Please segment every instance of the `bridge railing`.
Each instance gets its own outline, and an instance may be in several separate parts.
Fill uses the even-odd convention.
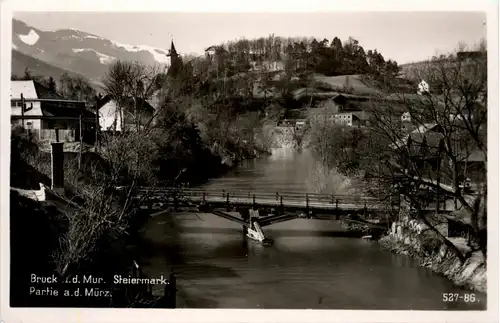
[[[198,202],[206,202],[204,201],[235,203],[239,202],[254,203],[258,204],[263,203],[281,205],[287,205],[294,204],[303,206],[319,204],[323,205],[328,204],[337,206],[350,205],[362,206],[366,208],[372,208],[381,202],[375,198],[364,196],[327,194],[317,193],[293,192],[274,192],[233,191],[218,190],[197,188],[180,189],[162,188],[141,188],[138,193],[145,192],[151,195],[174,200],[186,199]]]

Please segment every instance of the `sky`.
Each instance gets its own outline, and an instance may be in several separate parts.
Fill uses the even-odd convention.
[[[383,12],[359,12],[281,13],[184,13],[112,12],[16,12],[13,17],[42,30],[51,30],[73,28],[123,43],[137,45],[146,45],[168,49],[173,38],[177,51],[183,54],[202,54],[207,47],[230,40],[245,38],[250,39],[271,35],[289,37],[314,37],[318,39],[327,38],[330,42],[335,36],[344,41],[350,36],[358,40],[365,50],[376,49],[387,59],[394,59],[400,64],[427,59],[437,53],[444,53],[452,51],[460,41],[473,45],[478,43],[481,38],[486,38],[486,12],[433,12],[429,11]]]

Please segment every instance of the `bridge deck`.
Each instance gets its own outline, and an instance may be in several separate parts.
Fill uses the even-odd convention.
[[[139,190],[138,196],[150,196],[146,199],[150,201],[156,201],[171,204],[176,201],[180,203],[186,202],[216,205],[258,206],[263,207],[281,207],[298,209],[335,210],[357,210],[366,209],[375,210],[382,209],[385,207],[378,200],[368,197],[360,197],[344,195],[335,195],[308,193],[298,193],[292,192],[276,193],[262,192],[258,193],[246,192],[229,192],[209,190],[194,189],[190,189],[179,191],[168,189],[158,189],[154,190]]]
[[[366,208],[369,209],[380,209],[383,207],[378,203],[365,203],[362,201],[358,202],[354,201],[345,203],[339,203],[337,204],[328,202],[314,201],[307,202],[305,200],[292,200],[288,199],[281,202],[274,199],[265,199],[261,198],[254,200],[251,198],[243,198],[230,198],[229,204],[234,205],[244,205],[251,206],[253,205],[273,207],[278,207],[282,206],[287,207],[291,207],[303,209],[309,208],[314,209],[333,210],[337,209],[350,210],[357,210]],[[197,197],[191,197],[190,200],[194,202],[205,202],[211,204],[217,204],[224,205],[228,203],[226,198],[212,197],[206,197],[205,199]]]
[[[313,193],[281,192],[253,192],[237,191],[229,192],[217,190],[191,188],[187,189],[158,188],[140,188],[137,192],[136,198],[144,197],[145,204],[157,203],[162,207],[166,205],[174,205],[178,203],[183,206],[187,203],[198,204],[210,204],[216,206],[270,207],[269,208],[283,207],[288,209],[303,210],[307,209],[328,212],[344,212],[366,210],[371,211],[384,210],[391,204],[368,196],[342,195],[321,194]],[[440,211],[449,212],[455,210],[455,208],[450,201],[444,201],[442,205],[440,201]],[[425,210],[436,210],[435,203],[430,203]]]

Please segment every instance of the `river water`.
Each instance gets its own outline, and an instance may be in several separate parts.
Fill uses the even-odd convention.
[[[453,285],[450,281],[425,268],[419,267],[416,261],[384,250],[374,241],[345,237],[337,221],[298,219],[265,227],[265,235],[273,238],[274,246],[266,247],[245,238],[239,225],[210,214],[181,213],[159,215],[152,218],[143,230],[144,241],[139,247],[142,254],[140,261],[149,276],[169,275],[172,269],[177,275],[178,287],[177,307],[201,308],[325,309],[440,310],[444,309],[467,310],[478,310],[486,308],[486,295],[475,293],[475,303],[466,303],[462,300],[454,303],[442,302],[443,293],[471,293]],[[307,151],[299,153],[284,149],[276,149],[270,157],[247,162],[222,177],[209,181],[204,187],[223,190],[311,191],[311,179],[318,177],[316,167],[311,156]],[[163,288],[157,285],[159,292]]]

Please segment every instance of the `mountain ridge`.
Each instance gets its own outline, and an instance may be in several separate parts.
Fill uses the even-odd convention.
[[[12,48],[20,53],[27,55],[58,68],[83,75],[91,81],[100,83],[107,70],[109,64],[117,60],[137,61],[149,65],[158,65],[168,67],[169,61],[168,50],[146,45],[131,45],[104,38],[94,34],[72,28],[49,31],[44,31],[29,25],[19,19],[13,19],[12,34]]]
[[[21,77],[25,74],[26,68],[32,76],[53,77],[57,82],[64,73],[66,73],[72,77],[81,77],[87,79],[86,77],[80,74],[57,67],[40,60],[29,55],[24,54],[12,48],[11,75]],[[100,90],[102,85],[100,82],[94,81],[90,81],[91,84],[96,90]]]

